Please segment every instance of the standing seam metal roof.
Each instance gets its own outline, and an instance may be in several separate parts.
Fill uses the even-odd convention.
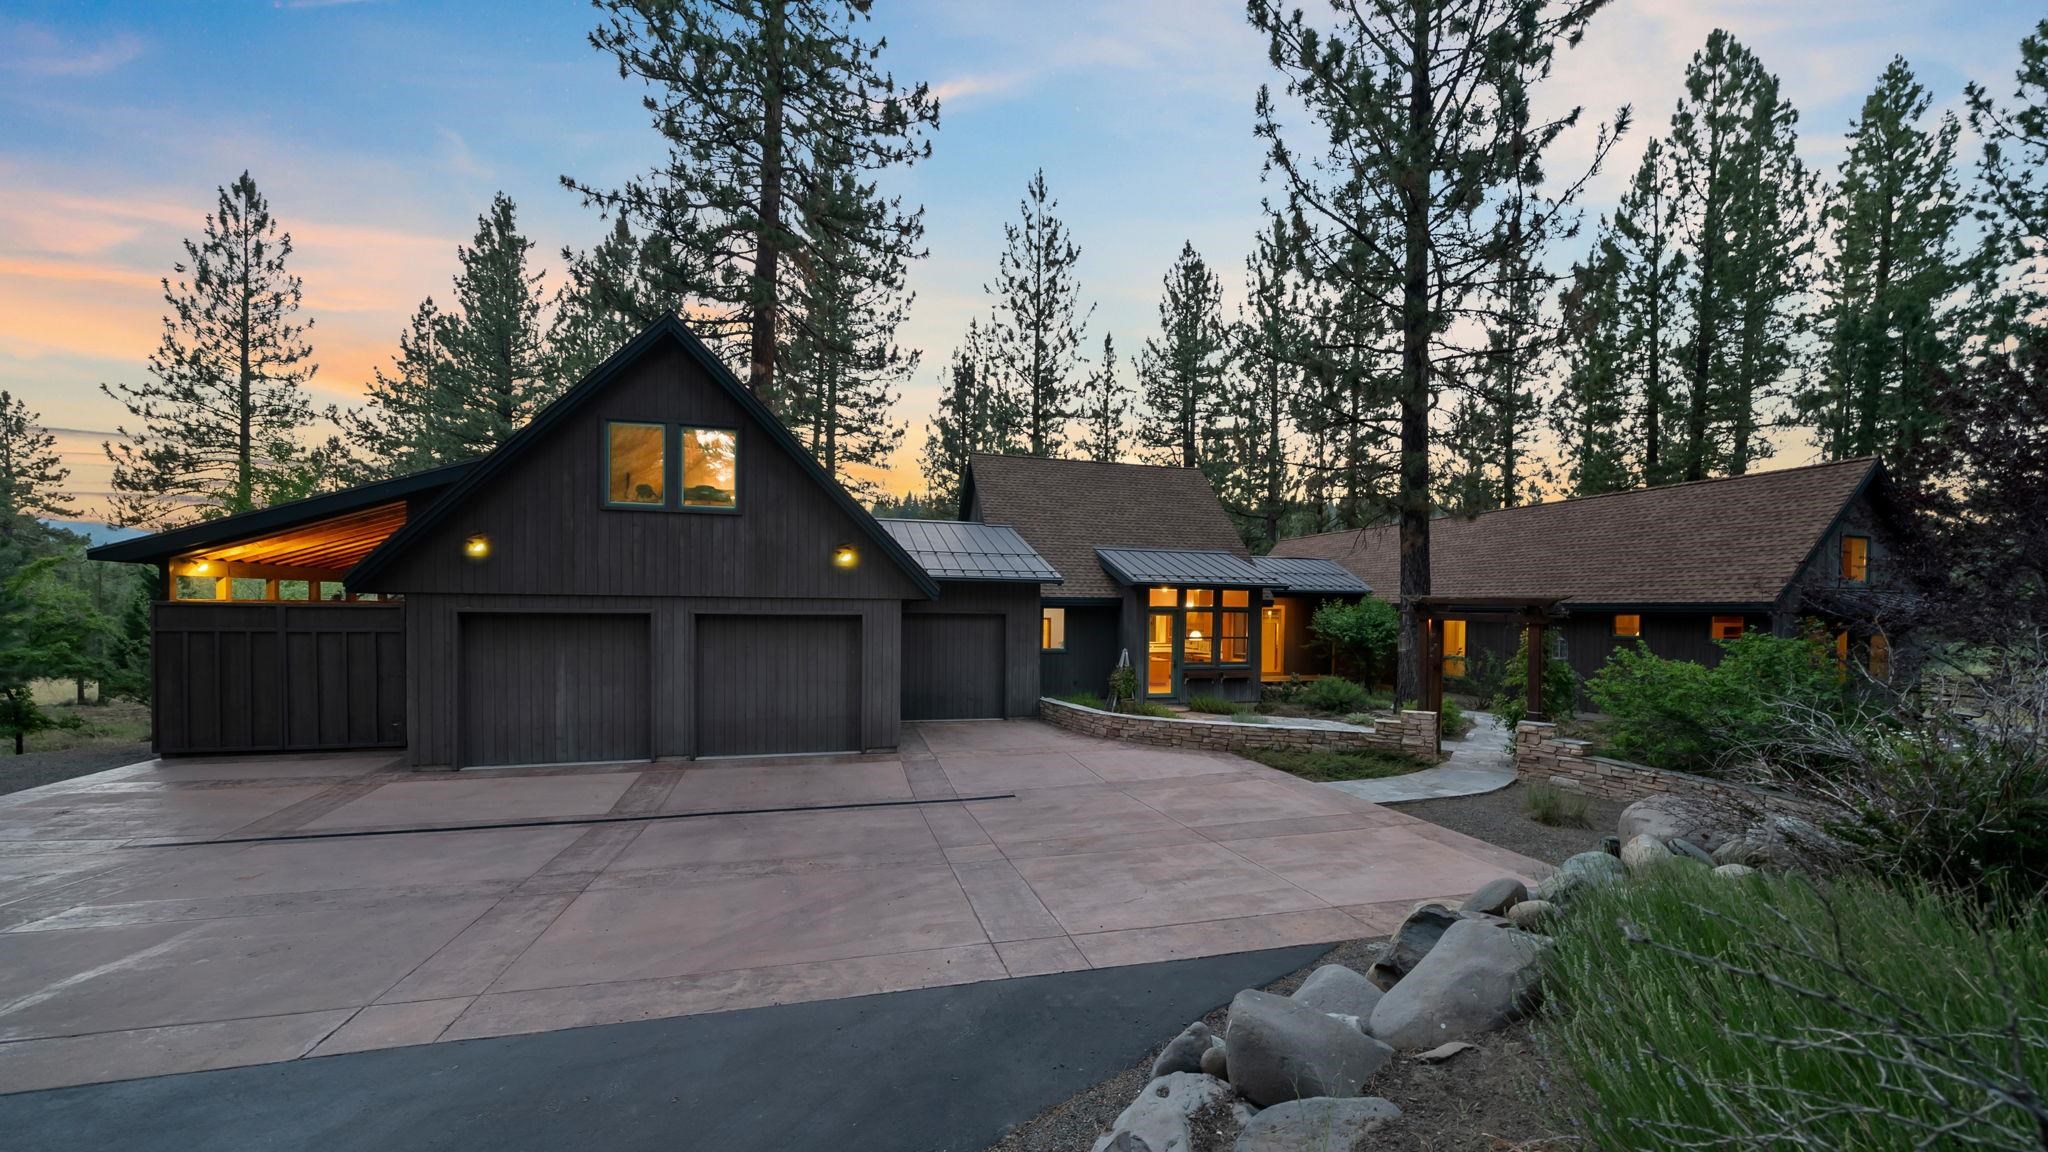
[[[906,519],[879,519],[880,526],[935,579],[1062,583],[1064,578],[1009,525],[973,522]]]
[[[1317,557],[1285,557],[1263,556],[1252,558],[1251,565],[1263,574],[1286,583],[1283,591],[1364,596],[1372,594],[1372,587],[1334,560]]]
[[[1096,548],[1096,554],[1103,567],[1120,582],[1127,585],[1162,584],[1189,586],[1280,587],[1286,582],[1261,572],[1245,559],[1225,551],[1116,548]]]

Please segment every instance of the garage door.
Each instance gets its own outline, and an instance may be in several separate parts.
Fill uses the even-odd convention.
[[[854,617],[798,616],[702,616],[697,619],[696,698],[696,755],[702,757],[860,750],[860,622]]]
[[[994,615],[905,614],[903,618],[902,715],[907,720],[998,718],[1004,714],[1004,617]]]
[[[643,760],[649,758],[650,720],[649,621],[646,615],[604,614],[465,614],[461,621],[461,708],[459,762],[463,767]]]

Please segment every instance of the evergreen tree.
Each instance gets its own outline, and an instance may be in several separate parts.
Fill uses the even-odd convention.
[[[2000,105],[1983,85],[1972,83],[1965,87],[1970,130],[1984,142],[1979,164],[1978,216],[1987,224],[1984,255],[1988,274],[1984,294],[1988,310],[1985,335],[1996,343],[2010,336],[2033,338],[2039,333],[2025,330],[2048,301],[2048,19],[2042,19],[2020,45],[2021,63],[2007,104]]]
[[[1549,423],[1560,447],[1564,488],[1573,497],[1625,490],[1635,485],[1636,470],[1628,432],[1630,386],[1627,356],[1632,343],[1648,343],[1633,326],[1623,298],[1629,271],[1615,241],[1618,228],[1607,226],[1587,261],[1573,268],[1573,282],[1560,301],[1568,366],[1549,412]],[[1638,396],[1645,410],[1651,407],[1648,390]]]
[[[642,244],[622,217],[616,217],[604,239],[586,252],[562,251],[566,278],[555,294],[546,345],[550,360],[549,375],[557,391],[572,386],[662,315],[677,308],[682,301],[666,296],[644,273],[660,262],[642,260]]]
[[[1396,690],[1399,698],[1420,698],[1425,662],[1417,600],[1430,592],[1431,413],[1437,394],[1436,362],[1462,329],[1456,321],[1493,271],[1512,255],[1482,209],[1511,186],[1544,187],[1543,158],[1556,137],[1579,120],[1577,108],[1548,121],[1530,114],[1530,88],[1548,74],[1558,46],[1574,44],[1605,0],[1586,0],[1557,9],[1539,0],[1382,0],[1337,6],[1337,28],[1325,32],[1281,0],[1251,0],[1249,19],[1269,40],[1270,58],[1322,134],[1320,159],[1304,159],[1283,137],[1274,96],[1262,88],[1257,105],[1257,133],[1269,142],[1268,164],[1287,187],[1295,212],[1345,240],[1338,247],[1353,287],[1394,318],[1400,335],[1400,368],[1394,396],[1399,420],[1399,563],[1402,621]],[[1585,183],[1569,181],[1517,243],[1535,252],[1572,221],[1566,208]],[[1612,144],[1604,132],[1594,148],[1595,167]]]
[[[1879,453],[1894,462],[1915,458],[1935,419],[1933,384],[1956,353],[1944,312],[1946,300],[1963,284],[1963,270],[1952,240],[1963,210],[1952,167],[1960,126],[1953,115],[1945,115],[1930,129],[1920,127],[1933,101],[1901,58],[1893,58],[1848,134],[1848,150],[1825,214],[1835,239],[1825,275],[1827,298],[1821,315],[1827,356],[1812,385],[1797,398],[1798,412],[1814,429],[1817,442],[1834,459]]]
[[[122,525],[159,521],[180,506],[194,506],[203,518],[245,511],[270,502],[280,484],[292,478],[291,462],[304,454],[296,437],[313,416],[305,385],[315,371],[304,335],[312,323],[296,319],[302,302],[301,280],[285,268],[293,247],[289,233],[282,233],[248,172],[218,191],[218,209],[206,217],[201,241],[184,241],[185,259],[173,266],[179,282],[161,281],[168,312],[160,345],[147,363],[152,380],[136,385],[102,385],[102,392],[122,404],[137,423],[118,428],[123,442],[102,444],[113,465],[112,520]]]
[[[802,227],[805,197],[819,185],[823,167],[842,164],[865,177],[930,155],[924,136],[938,124],[938,105],[924,84],[902,89],[878,63],[886,43],[856,34],[870,7],[865,0],[598,0],[606,21],[589,37],[594,47],[615,57],[622,77],[639,79],[649,89],[643,101],[668,148],[667,157],[646,175],[609,190],[564,176],[562,183],[605,211],[625,218],[649,238],[641,250],[642,276],[661,286],[662,296],[694,299],[693,320],[715,339],[728,337],[755,393],[775,406],[778,359],[792,321],[784,312],[797,288],[792,268],[814,270],[827,257]],[[920,254],[922,213],[862,182],[862,203],[833,241],[836,260],[856,256],[840,272],[850,276]]]
[[[1249,547],[1265,552],[1281,539],[1283,521],[1290,509],[1294,485],[1289,458],[1289,409],[1302,384],[1301,362],[1306,339],[1301,327],[1306,306],[1301,287],[1292,275],[1284,223],[1275,217],[1257,239],[1246,265],[1247,299],[1231,332],[1232,357],[1238,369],[1227,394],[1230,434],[1219,494],[1238,520]]]
[[[1717,29],[1688,65],[1685,93],[1671,122],[1670,149],[1688,251],[1690,329],[1682,431],[1677,435],[1671,472],[1691,481],[1720,472],[1741,474],[1768,448],[1758,435],[1761,406],[1774,395],[1791,363],[1793,304],[1812,245],[1808,205],[1815,183],[1796,154],[1796,112],[1780,97],[1778,81],[1728,32]]]
[[[1619,281],[1611,288],[1619,316],[1616,351],[1626,393],[1633,395],[1638,418],[1634,471],[1645,485],[1667,484],[1679,475],[1671,450],[1673,401],[1673,334],[1681,308],[1681,281],[1688,262],[1678,239],[1678,204],[1664,144],[1652,137],[1629,188],[1618,205],[1606,237],[1609,251],[1594,268],[1595,276],[1607,271]],[[1610,482],[1626,482],[1629,477],[1589,459],[1588,477],[1595,488]]]
[[[1189,242],[1185,244],[1164,279],[1164,292],[1158,307],[1160,336],[1146,341],[1139,361],[1139,396],[1142,413],[1137,435],[1140,444],[1152,450],[1157,462],[1193,469],[1209,464],[1209,438],[1224,409],[1223,381],[1228,359],[1228,342],[1221,315],[1221,282]]]
[[[1020,206],[1020,223],[1005,225],[1005,245],[994,284],[987,290],[996,298],[994,319],[988,332],[992,356],[1016,400],[1022,425],[1022,449],[1033,456],[1057,456],[1061,452],[1065,422],[1071,417],[1077,384],[1071,377],[1078,367],[1088,313],[1081,312],[1075,269],[1081,252],[1062,221],[1052,213],[1059,203],[1050,197],[1042,169],[1032,177]]]
[[[1020,447],[1022,418],[1016,399],[1005,390],[1000,376],[993,370],[991,354],[982,328],[971,319],[962,342],[954,351],[937,410],[928,422],[921,470],[926,483],[928,503],[948,515],[964,516],[968,510],[960,507],[961,486],[969,459],[977,453],[1009,454]]]
[[[0,390],[0,533],[11,533],[17,521],[25,517],[67,517],[77,514],[71,497],[59,489],[71,472],[61,464],[54,435],[39,425],[37,414],[28,409],[25,402],[5,390]]]
[[[1113,462],[1120,459],[1127,435],[1126,422],[1131,409],[1130,390],[1121,380],[1112,336],[1105,334],[1101,359],[1083,384],[1078,398],[1082,435],[1076,446],[1088,459]]]
[[[1542,411],[1534,383],[1544,375],[1558,335],[1543,308],[1551,278],[1532,249],[1519,240],[1532,221],[1528,191],[1517,185],[1500,206],[1497,225],[1503,254],[1492,281],[1484,287],[1486,300],[1480,318],[1485,338],[1466,372],[1449,374],[1453,385],[1465,391],[1470,404],[1460,403],[1446,437],[1453,459],[1463,458],[1469,466],[1460,470],[1458,490],[1447,502],[1452,510],[1467,515],[1519,504],[1533,485],[1525,466],[1526,444]]]

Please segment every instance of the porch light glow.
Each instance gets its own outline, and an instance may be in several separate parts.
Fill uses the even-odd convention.
[[[468,538],[464,545],[464,554],[471,559],[482,559],[488,557],[490,550],[490,544],[487,536],[480,534]]]
[[[832,562],[835,566],[844,569],[854,568],[858,563],[858,552],[852,544],[841,544],[834,550]]]
[[[201,560],[192,566],[191,571],[195,574],[205,574],[209,572],[211,567],[209,561]]]

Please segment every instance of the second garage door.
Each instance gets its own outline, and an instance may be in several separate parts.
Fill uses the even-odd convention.
[[[464,615],[461,625],[460,765],[495,766],[643,760],[649,758],[650,722],[649,620],[640,614],[479,614]]]
[[[860,620],[850,616],[700,616],[697,621],[697,657],[694,663],[696,711],[696,756],[705,757],[861,750]]]
[[[1004,619],[1001,615],[933,614],[906,614],[903,618],[902,669],[902,716],[906,720],[1001,718],[1004,714]]]

